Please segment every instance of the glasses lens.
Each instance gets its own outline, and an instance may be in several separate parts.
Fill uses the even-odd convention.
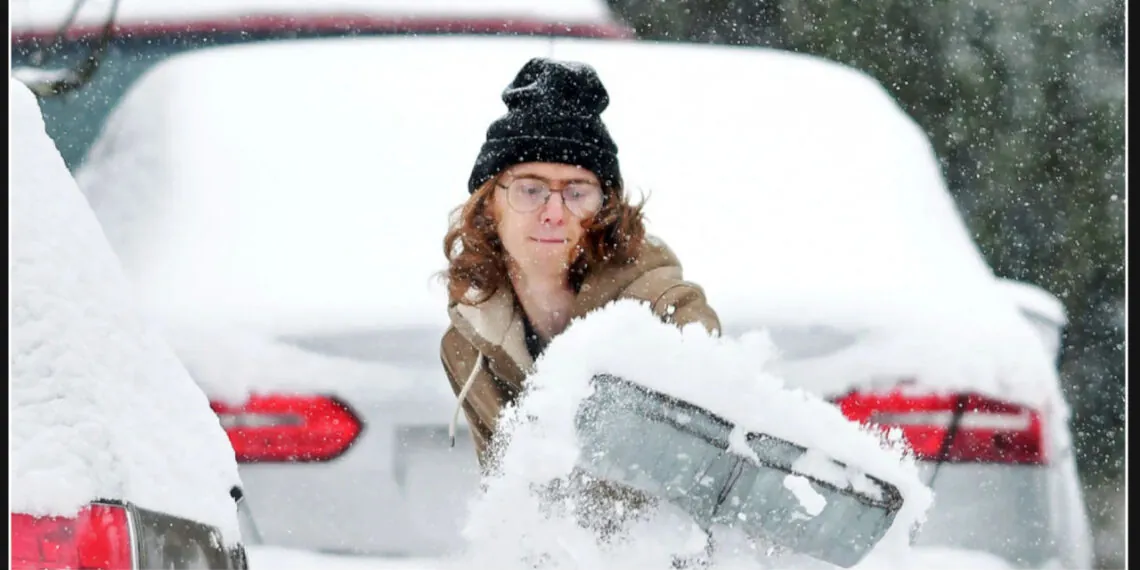
[[[541,182],[528,179],[522,179],[513,181],[508,188],[508,201],[515,210],[521,212],[530,212],[536,210],[544,204],[550,193],[549,188]]]
[[[601,187],[590,184],[575,184],[566,187],[562,192],[563,199],[568,209],[576,215],[583,218],[592,216],[598,213],[601,208],[603,199]]]

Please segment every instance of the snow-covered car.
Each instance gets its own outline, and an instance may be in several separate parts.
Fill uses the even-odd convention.
[[[348,36],[463,34],[494,35],[498,34],[611,38],[633,38],[635,33],[617,18],[604,0],[451,0],[427,2],[420,0],[343,0],[336,2],[301,0],[199,0],[174,2],[166,0],[9,0],[12,35],[12,66],[23,74],[25,66],[55,70],[77,66],[98,46],[105,21],[115,7],[113,32],[90,81],[75,93],[45,99],[42,104],[49,134],[56,141],[68,166],[74,170],[97,135],[107,114],[133,81],[149,67],[171,55],[204,47],[288,39]],[[79,8],[64,34],[57,38],[57,34],[74,8]]]
[[[242,489],[233,451],[206,398],[169,347],[133,302],[128,282],[97,221],[47,133],[34,95],[22,84],[10,78],[11,164],[8,192],[10,214],[10,530],[12,565],[14,569],[247,568],[240,516]]]
[[[1065,320],[1054,298],[1038,288],[997,280],[964,227],[925,135],[879,84],[856,70],[813,57],[761,49],[571,39],[489,38],[360,38],[206,50],[165,61],[139,80],[114,111],[77,177],[150,312],[161,317],[180,356],[213,400],[235,444],[253,513],[268,544],[317,550],[426,555],[450,551],[463,543],[458,530],[477,475],[468,435],[449,452],[445,430],[455,402],[439,365],[439,337],[447,323],[444,288],[432,275],[443,268],[441,245],[450,210],[465,200],[464,184],[488,123],[504,111],[498,94],[521,65],[536,54],[592,63],[606,83],[612,102],[604,117],[619,145],[629,189],[648,192],[648,223],[686,262],[686,275],[703,285],[729,335],[766,327],[783,353],[778,370],[790,383],[832,400],[852,419],[901,428],[918,455],[936,499],[914,549],[931,561],[1035,567],[1090,568],[1091,541],[1057,371],[1055,337]]]

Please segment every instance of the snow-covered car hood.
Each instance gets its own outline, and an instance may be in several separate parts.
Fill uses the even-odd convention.
[[[129,283],[96,220],[46,132],[38,104],[26,86],[10,78],[11,111],[10,238],[11,367],[10,372],[10,511],[38,515],[72,515],[93,499],[126,500],[144,508],[216,526],[231,545],[240,540],[236,508],[229,491],[240,483],[232,448],[206,398],[155,329],[138,311]]]

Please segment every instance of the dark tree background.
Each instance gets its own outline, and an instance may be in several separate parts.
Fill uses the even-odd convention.
[[[1082,479],[1088,489],[1123,486],[1125,385],[1124,262],[1124,142],[1124,0],[937,1],[926,0],[608,0],[615,11],[645,39],[764,46],[820,55],[856,67],[878,79],[930,136],[960,209],[996,274],[1042,286],[1064,302],[1070,319],[1061,366],[1065,390],[1071,404]],[[1099,506],[1089,500],[1095,521]]]

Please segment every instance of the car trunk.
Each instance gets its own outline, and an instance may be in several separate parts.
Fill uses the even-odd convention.
[[[261,387],[251,389],[257,394],[241,402],[214,397],[214,405],[235,446],[250,508],[264,543],[322,551],[395,556],[431,556],[452,552],[462,544],[459,533],[466,504],[478,486],[478,467],[471,438],[463,424],[454,449],[448,447],[447,427],[455,402],[438,361],[440,331],[428,327],[279,336],[275,342],[299,349],[317,359],[334,358],[396,366],[418,380],[393,390],[384,389],[379,374],[374,385],[349,381],[335,389],[314,378],[314,389]],[[212,378],[202,384],[208,388],[225,379]],[[189,363],[192,371],[206,368]]]
[[[453,552],[462,545],[460,533],[465,507],[478,485],[477,465],[470,436],[462,426],[455,449],[448,449],[447,424],[455,405],[438,360],[440,329],[425,327],[281,335],[276,340],[316,356],[392,364],[434,384],[381,397],[375,387],[353,384],[332,392],[323,390],[264,393],[240,406],[216,405],[237,450],[249,502],[264,540],[271,544],[325,551],[424,557]],[[791,387],[800,387],[835,401],[850,419],[901,428],[918,453],[924,481],[930,483],[938,496],[915,545],[981,550],[1027,566],[1037,566],[1059,555],[1055,534],[1057,472],[1050,468],[1050,452],[1041,412],[977,394],[965,397],[961,416],[954,421],[957,393],[929,389],[912,380],[855,389],[844,378],[821,380],[794,371],[786,376]],[[804,363],[841,351],[859,349],[859,336],[829,326],[768,326],[770,337],[789,364]],[[299,442],[315,433],[325,449],[308,453]],[[299,417],[313,409],[310,420],[272,422],[286,410]],[[974,523],[980,519],[1007,522],[983,529]],[[356,421],[360,428],[346,439],[343,433]],[[745,328],[730,328],[728,334],[741,334]]]

